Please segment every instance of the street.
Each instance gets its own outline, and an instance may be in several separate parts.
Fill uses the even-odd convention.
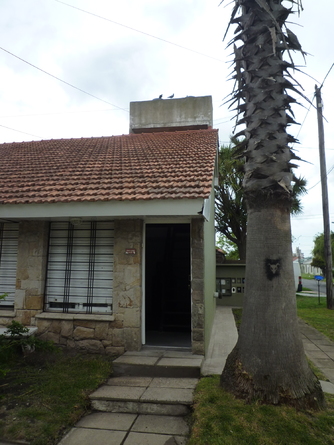
[[[318,296],[318,281],[314,279],[302,279],[302,286],[305,288],[311,289],[311,290],[316,292],[315,296]],[[326,296],[326,283],[323,279],[321,282],[320,280],[320,295],[322,296]]]

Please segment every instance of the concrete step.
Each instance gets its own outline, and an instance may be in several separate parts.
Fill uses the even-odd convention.
[[[124,413],[171,416],[184,416],[190,413],[193,400],[193,392],[195,387],[198,382],[198,378],[190,378],[138,377],[125,376],[123,377],[113,377],[108,380],[107,384],[103,385],[90,395],[91,403],[92,408],[97,411],[119,413]]]
[[[201,368],[204,357],[200,355],[193,355],[190,351],[168,350],[163,351],[153,349],[145,350],[138,352],[127,352],[113,361],[113,376],[122,376],[126,375],[130,376],[155,377],[190,378],[200,378]]]

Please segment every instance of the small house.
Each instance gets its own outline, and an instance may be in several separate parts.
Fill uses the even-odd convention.
[[[68,348],[111,354],[120,354],[127,350],[138,351],[145,345],[189,347],[195,354],[204,354],[207,349],[216,305],[215,294],[214,191],[218,143],[218,131],[212,128],[212,100],[210,96],[130,103],[130,133],[118,136],[51,140],[0,144],[0,294],[6,293],[6,298],[0,301],[0,324],[6,326],[13,320],[38,328],[38,335]]]

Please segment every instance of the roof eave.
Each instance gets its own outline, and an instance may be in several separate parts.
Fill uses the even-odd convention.
[[[100,218],[158,216],[198,216],[202,211],[205,199],[203,198],[195,199],[167,199],[163,200],[159,199],[147,200],[119,201],[72,202],[64,203],[20,204],[6,204],[0,205],[0,219],[46,219],[50,220],[54,219],[75,217],[92,218]]]

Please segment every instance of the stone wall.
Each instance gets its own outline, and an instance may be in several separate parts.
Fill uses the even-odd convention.
[[[142,345],[141,331],[142,293],[142,265],[143,221],[138,219],[134,220],[115,220],[115,237],[114,260],[114,314],[117,321],[123,325],[124,346],[126,350],[140,350]]]
[[[71,349],[75,349],[81,352],[107,354],[117,356],[124,353],[124,339],[122,334],[123,328],[121,323],[114,321],[100,320],[106,316],[99,316],[71,315],[55,314],[53,320],[50,314],[44,314],[36,317],[36,324],[38,328],[38,334],[39,338],[52,341],[56,344]]]
[[[192,352],[195,354],[204,354],[205,352],[204,335],[205,329],[204,322],[205,324],[204,311],[204,234],[203,219],[193,219],[191,226],[191,253],[192,275]]]
[[[34,325],[34,317],[43,310],[43,302],[46,272],[49,224],[48,222],[40,221],[21,221],[19,227],[18,250],[15,303],[15,319],[25,325]]]

